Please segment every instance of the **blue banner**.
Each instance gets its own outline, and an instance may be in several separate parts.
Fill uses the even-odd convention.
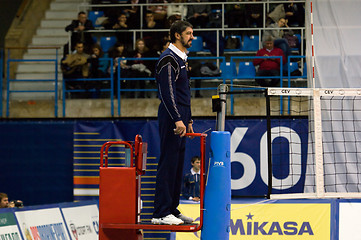
[[[75,124],[74,133],[74,200],[96,199],[98,184],[100,147],[107,141],[133,141],[136,134],[142,135],[143,141],[148,143],[148,164],[145,178],[154,178],[156,174],[156,166],[159,155],[159,143],[158,122],[154,120],[121,120],[104,122],[92,121],[80,121]],[[268,166],[267,143],[267,121],[263,119],[226,120],[226,130],[231,133],[232,196],[263,196],[267,194],[268,188]],[[308,125],[308,119],[272,119],[271,126],[272,154],[272,187],[272,193],[288,193],[303,192],[307,157]],[[187,139],[184,173],[188,172],[191,167],[190,160],[193,156],[200,155],[199,138]],[[195,120],[194,125],[195,132],[208,132],[206,152],[208,157],[210,142],[210,133],[215,130],[216,121],[212,120]],[[123,155],[111,159],[112,164],[122,164]],[[89,183],[81,180],[88,179]]]

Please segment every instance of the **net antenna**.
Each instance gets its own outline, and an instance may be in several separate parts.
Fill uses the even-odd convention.
[[[308,118],[308,133],[306,143],[294,136],[290,129],[289,136],[289,149],[287,165],[283,165],[276,153],[279,148],[274,140],[285,135],[285,127],[272,127],[271,133],[272,137],[272,172],[286,170],[291,177],[286,179],[278,179],[272,182],[272,192],[269,198],[276,199],[305,198],[361,198],[361,192],[361,89],[347,89],[335,88],[331,89],[319,88],[268,88],[268,94],[271,99],[271,109],[272,125],[276,126],[277,116],[287,115],[291,117],[303,116]],[[275,191],[275,189],[286,189],[299,184],[301,178],[304,184],[303,191],[283,194],[282,191]],[[283,113],[280,106],[288,104],[289,113]],[[307,157],[302,158],[301,149],[307,148]],[[281,163],[276,166],[276,162]]]

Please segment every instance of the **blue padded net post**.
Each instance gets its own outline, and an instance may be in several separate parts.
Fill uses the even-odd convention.
[[[211,240],[216,239],[229,240],[230,224],[231,192],[231,177],[230,154],[230,133],[222,131],[213,131],[211,134],[211,157],[206,188],[205,187],[204,206],[205,210],[204,213],[203,226],[201,236],[201,240]]]

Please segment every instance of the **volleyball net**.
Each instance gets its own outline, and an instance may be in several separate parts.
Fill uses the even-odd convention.
[[[283,88],[268,88],[267,93],[270,101],[271,129],[271,167],[272,177],[269,182],[272,186],[270,197],[275,199],[290,198],[361,198],[361,89]],[[294,121],[306,118],[308,123],[303,129],[301,135],[307,135],[305,142],[300,139],[300,133],[295,133],[292,128],[276,123],[286,116]],[[283,193],[282,190],[293,187],[301,182],[303,186],[303,191]]]

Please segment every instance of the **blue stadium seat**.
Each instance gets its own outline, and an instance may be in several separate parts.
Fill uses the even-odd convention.
[[[297,62],[289,62],[288,70],[290,74],[291,73],[294,71],[299,69],[299,66]]]
[[[96,22],[96,21],[99,17],[103,17],[104,16],[104,12],[102,11],[89,11],[88,16],[88,18],[92,23],[94,27],[101,27],[101,25],[97,25]]]
[[[233,36],[228,36],[225,38],[226,44],[229,38],[234,39],[238,42],[236,43],[240,43],[239,44],[236,48],[233,48],[229,49],[231,48],[226,49],[225,47],[224,51],[226,52],[239,51],[241,51],[242,45],[242,37],[237,35],[231,35]]]
[[[192,42],[192,46],[189,48],[188,49],[189,52],[196,52],[203,51],[203,38],[200,36],[194,36],[194,38]]]
[[[102,48],[102,49],[104,52],[108,52],[109,49],[114,46],[117,41],[117,38],[115,36],[111,36],[109,37],[101,37],[100,40],[100,45]]]
[[[253,64],[253,62],[240,62],[239,64],[237,77],[241,79],[247,79],[247,78],[251,79],[255,77],[256,76],[256,72],[255,68]]]
[[[222,70],[221,76],[227,79],[234,78],[236,77],[237,73],[237,71],[235,63],[233,61],[231,62],[222,62],[220,66],[221,72]]]
[[[249,36],[245,35],[243,41],[242,51],[258,51],[260,47],[259,46],[259,36],[257,35],[253,35]]]

